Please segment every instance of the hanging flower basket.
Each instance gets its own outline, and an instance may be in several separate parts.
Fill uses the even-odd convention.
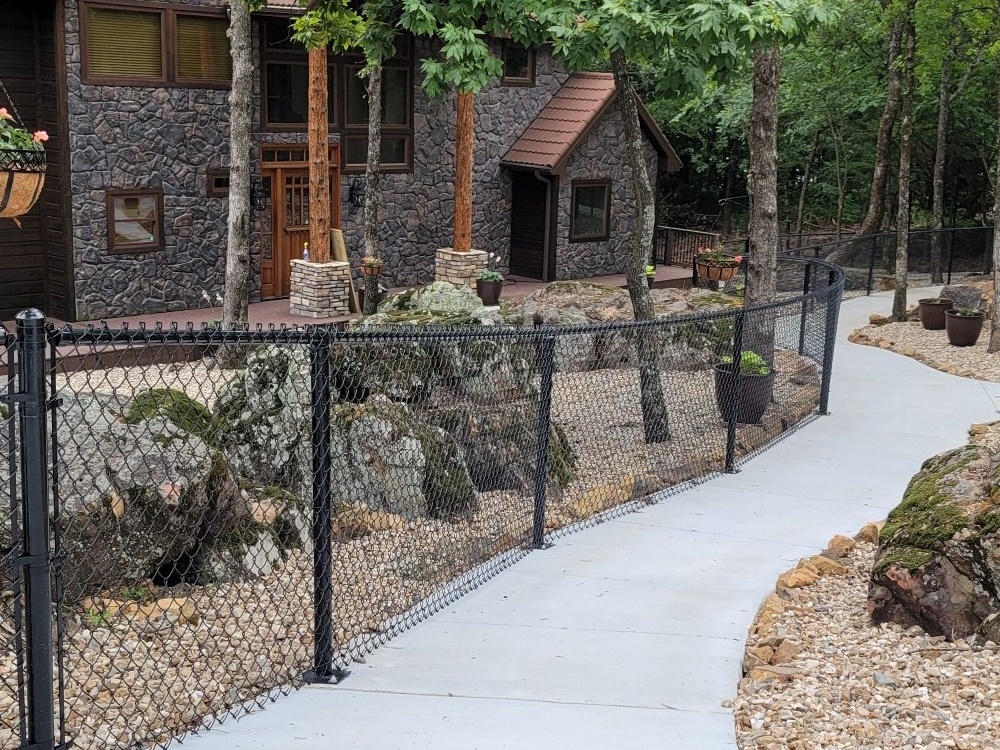
[[[0,150],[0,218],[16,218],[29,212],[40,196],[44,182],[46,163],[45,152],[41,150]]]
[[[698,277],[702,279],[716,281],[730,281],[736,274],[740,265],[739,261],[718,261],[697,259],[696,263]]]

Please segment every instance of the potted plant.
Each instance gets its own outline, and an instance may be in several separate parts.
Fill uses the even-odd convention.
[[[924,329],[931,330],[941,330],[945,329],[945,312],[953,307],[953,301],[946,298],[937,297],[933,298],[920,299],[918,310],[920,323]]]
[[[504,278],[500,272],[488,269],[478,273],[476,284],[476,291],[485,306],[494,306],[498,305],[502,290]]]
[[[695,257],[696,272],[699,278],[715,281],[729,281],[735,276],[742,261],[742,256],[730,254],[720,244],[713,247],[702,247],[697,249]]]
[[[772,399],[774,376],[774,371],[760,355],[752,351],[745,351],[741,354],[739,366],[735,368],[731,357],[726,357],[714,367],[715,377],[716,402],[724,420],[747,424],[759,422]]]
[[[950,344],[956,346],[971,346],[975,345],[982,330],[986,314],[982,310],[970,308],[958,308],[945,311],[945,326],[948,339]]]
[[[43,143],[49,139],[47,133],[41,130],[31,133],[4,108],[0,108],[0,218],[13,218],[16,222],[18,217],[27,213],[38,199],[42,190],[46,165]]]
[[[495,267],[499,258],[497,254],[490,252],[488,256],[487,268],[477,274],[476,287],[477,294],[485,306],[497,306],[502,292],[504,277]]]

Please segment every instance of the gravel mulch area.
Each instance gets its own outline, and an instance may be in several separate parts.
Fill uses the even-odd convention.
[[[828,550],[823,554],[838,560],[846,569],[820,576],[810,583],[788,587],[790,579],[783,574],[776,589],[764,602],[748,638],[744,674],[733,706],[739,750],[869,750],[916,747],[932,750],[993,750],[1000,739],[1000,646],[973,636],[952,643],[926,634],[918,626],[906,629],[894,624],[872,625],[866,609],[870,573],[876,552],[874,525],[870,524],[858,534],[856,547],[839,556]],[[970,427],[970,440],[1000,451],[1000,423]]]
[[[991,354],[987,352],[989,333],[987,320],[982,334],[975,345],[970,347],[950,346],[945,331],[926,330],[917,322],[896,322],[883,325],[869,325],[853,331],[848,340],[857,344],[873,346],[911,357],[933,368],[952,374],[987,381],[1000,382],[1000,353]]]

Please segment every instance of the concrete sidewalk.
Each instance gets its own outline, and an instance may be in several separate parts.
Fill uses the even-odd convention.
[[[747,464],[740,473],[716,478],[647,509],[558,540],[552,549],[536,552],[447,609],[379,649],[340,686],[305,688],[259,712],[184,741],[191,750],[287,750],[331,747],[364,750],[488,750],[529,747],[581,750],[731,750],[736,747],[731,713],[720,704],[735,695],[745,637],[753,615],[779,573],[800,557],[817,553],[834,533],[854,533],[863,523],[885,517],[925,457],[965,442],[968,424],[994,419],[1000,386],[942,374],[897,354],[845,342],[848,332],[866,322],[869,311],[887,312],[892,299],[882,295],[844,302],[833,377],[831,412]]]

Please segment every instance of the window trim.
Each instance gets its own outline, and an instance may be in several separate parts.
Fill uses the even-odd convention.
[[[610,239],[610,219],[612,196],[611,189],[613,181],[609,178],[596,178],[592,179],[576,179],[571,182],[569,243],[604,241]],[[576,203],[577,191],[578,187],[604,187],[606,191],[604,226],[603,234],[578,234],[575,227],[576,219]]]
[[[523,47],[523,45],[516,45],[522,47],[526,50],[528,57],[528,75],[524,77],[506,75],[506,53],[508,44],[516,44],[513,40],[505,38],[501,40],[501,52],[500,56],[501,64],[504,65],[504,71],[501,75],[501,85],[511,87],[532,87],[535,85],[536,69],[536,54],[534,47]]]
[[[125,86],[152,88],[165,86],[206,89],[231,89],[231,80],[180,78],[178,73],[176,16],[207,16],[222,19],[227,18],[225,8],[190,6],[180,8],[157,2],[139,2],[135,0],[80,0],[78,8],[80,26],[81,72],[82,83],[86,85]],[[129,76],[96,76],[90,74],[90,66],[88,20],[90,8],[101,8],[153,14],[160,16],[161,56],[162,75],[157,78]]]
[[[159,252],[165,250],[164,235],[163,191],[159,189],[110,189],[106,191],[106,235],[109,254],[118,255],[142,254],[152,252]],[[130,196],[151,196],[155,197],[156,219],[154,226],[156,240],[152,243],[130,244],[123,247],[116,244],[114,227],[116,222],[114,212],[114,202],[116,198]]]
[[[216,186],[216,180],[223,178],[228,181],[230,177],[230,171],[228,168],[216,167],[211,167],[206,170],[207,182],[207,197],[212,198],[228,198],[229,194],[229,186],[222,188]]]
[[[347,78],[352,68],[365,65],[361,51],[349,51],[341,54],[330,53],[328,57],[328,75],[333,76],[336,100],[333,115],[336,122],[330,123],[330,135],[339,139],[340,147],[339,167],[343,174],[357,174],[365,172],[366,164],[347,164],[347,138],[367,137],[367,124],[347,125]],[[414,132],[416,91],[415,44],[411,35],[405,35],[396,46],[396,55],[384,62],[384,68],[398,68],[407,70],[409,79],[407,125],[383,125],[384,137],[406,137],[406,163],[380,165],[380,171],[384,173],[412,173],[415,153]],[[267,23],[279,23],[288,19],[266,18],[259,24],[259,68],[261,72],[261,103],[260,110],[261,130],[266,133],[307,133],[307,123],[270,123],[267,105],[266,66],[270,63],[308,63],[308,55],[304,49],[275,49],[267,46]]]

